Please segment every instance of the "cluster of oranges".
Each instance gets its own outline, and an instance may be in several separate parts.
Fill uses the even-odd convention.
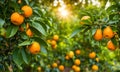
[[[66,60],[70,60],[70,59],[74,58],[75,54],[78,55],[80,55],[81,51],[78,49],[76,49],[75,52],[71,51],[68,52],[65,57]],[[76,58],[73,62],[74,63],[71,68],[76,72],[80,72],[80,67],[79,66],[81,63],[80,59]]]
[[[96,58],[96,53],[94,52],[89,53],[89,57],[90,59],[95,59],[96,60],[96,62],[99,62],[99,58]],[[92,65],[92,69],[93,71],[98,71],[99,67],[96,64]],[[96,59],[95,58],[96,58]]]
[[[115,34],[112,30],[110,26],[107,26],[103,31],[103,33],[101,29],[97,29],[94,35],[94,39],[98,41],[102,40],[102,38],[106,38],[109,39],[113,38]],[[113,50],[113,52],[116,48],[112,41],[110,39],[107,44],[107,48],[110,50]]]
[[[47,40],[47,42],[51,44],[52,48],[55,49],[57,48],[57,41],[59,40],[59,36],[58,35],[54,35],[52,39],[53,40]]]
[[[100,28],[96,30],[95,34],[94,35],[94,39],[98,41],[102,40],[104,38],[110,39],[113,38],[115,34],[112,30],[110,26],[107,26],[103,31],[102,33],[102,30]],[[110,40],[109,40],[107,44],[107,48],[110,50],[113,50],[113,52],[116,48],[112,41]],[[89,16],[83,16],[81,19],[80,24],[84,24],[83,20],[87,20],[91,17]]]
[[[21,10],[24,12],[21,14],[18,12],[16,12],[12,13],[12,14],[10,18],[11,19],[11,23],[17,26],[19,26],[20,31],[24,31],[24,28],[20,26],[23,24],[25,18],[27,18],[31,16],[33,12],[31,7],[27,5],[25,5],[21,7]],[[38,42],[34,42],[29,46],[28,47],[28,48],[31,54],[35,54],[39,53],[40,49],[40,44]],[[33,34],[30,28],[29,29],[29,25],[30,24],[26,23],[26,33],[29,37],[33,36]],[[17,1],[20,3],[21,1],[22,0]]]
[[[21,10],[24,12],[21,14],[18,12],[16,12],[12,13],[11,17],[10,17],[12,24],[16,25],[20,27],[20,31],[24,31],[24,28],[20,26],[23,24],[25,18],[27,18],[31,16],[33,12],[31,7],[27,5],[25,5],[21,7]],[[33,34],[30,28],[29,29],[29,25],[30,24],[26,23],[26,33],[30,38]]]
[[[70,51],[66,54],[65,59],[68,60],[73,59],[76,54],[77,56],[81,54],[81,50],[80,49],[76,49],[75,52],[71,51]],[[77,58],[73,61],[74,63],[71,68],[75,71],[73,72],[80,72],[80,70],[81,70],[79,66],[80,66],[81,62],[79,58]],[[99,58],[96,58],[96,53],[95,52],[91,52],[90,54],[89,52],[89,58],[91,59],[95,59],[97,63],[98,61],[99,63]],[[95,65],[92,65],[91,69],[94,71],[98,71],[99,68],[98,65],[94,64]]]
[[[53,69],[54,68],[58,67],[59,70],[62,71],[64,70],[64,65],[61,65],[57,66],[59,65],[55,62],[53,63],[52,64]]]
[[[49,65],[47,65],[48,68],[52,68],[50,67],[54,68],[58,68],[61,72],[64,71],[65,68],[64,65],[60,64],[59,66],[57,62],[53,62],[51,66]],[[41,72],[42,71],[42,67],[38,66],[37,68],[38,72]]]

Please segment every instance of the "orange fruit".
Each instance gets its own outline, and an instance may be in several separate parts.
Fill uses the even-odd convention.
[[[80,59],[76,59],[74,62],[75,65],[80,65],[81,62]]]
[[[23,32],[24,30],[25,29],[21,26],[20,25],[19,30]],[[26,27],[27,30],[29,28],[29,24],[27,22]]]
[[[112,41],[110,41],[112,40],[108,41],[107,46],[108,49],[114,51],[116,48]]]
[[[95,62],[99,62],[99,58],[94,59],[97,61]]]
[[[96,53],[95,52],[91,52],[90,54],[89,52],[89,58],[93,59],[94,58],[96,57]]]
[[[26,27],[27,30],[29,28],[29,24],[27,22]]]
[[[92,68],[93,71],[98,71],[98,66],[97,65],[93,65]]]
[[[103,38],[102,34],[102,30],[101,29],[97,29],[94,35],[94,39],[97,40],[102,40],[102,36]]]
[[[114,32],[112,30],[110,26],[107,26],[103,31],[103,37],[106,38],[112,38],[114,36]]]
[[[54,40],[52,40],[51,43],[52,46],[56,45],[56,41]]]
[[[53,63],[52,66],[54,68],[58,67],[57,66],[57,63]]]
[[[57,41],[59,40],[59,36],[58,35],[54,35],[53,38],[56,42]]]
[[[26,17],[30,17],[31,16],[33,12],[31,7],[27,5],[24,6],[20,9],[23,10],[25,18]]]
[[[75,70],[77,66],[75,64],[74,66],[73,64],[72,69]]]
[[[74,56],[74,52],[73,51],[69,51],[68,56],[70,57],[68,58],[73,58]]]
[[[69,56],[67,54],[65,57],[66,60],[69,60]]]
[[[52,45],[52,48],[55,49],[57,48],[57,45]]]
[[[78,55],[80,55],[81,52],[78,48],[76,51],[75,49],[75,54]]]
[[[76,66],[74,70],[76,72],[80,72],[80,67]]]
[[[33,42],[28,48],[31,54],[38,54],[40,51],[40,44],[37,42]]]
[[[26,34],[30,37],[34,36],[33,35],[33,34],[31,30],[32,29],[27,29]]]
[[[37,68],[38,72],[40,72],[42,68],[39,66]]]
[[[90,16],[84,16],[80,19],[82,20],[86,20],[90,18]]]
[[[21,25],[24,21],[24,17],[17,12],[13,12],[15,13],[12,13],[11,18],[10,18],[12,23],[15,25]]]
[[[64,70],[64,66],[62,65],[61,65],[58,67],[60,71],[63,71]]]

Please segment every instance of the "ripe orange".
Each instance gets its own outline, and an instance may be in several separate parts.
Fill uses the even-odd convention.
[[[74,66],[73,64],[72,69],[75,70],[77,66],[75,64]]]
[[[80,72],[80,67],[76,66],[74,70],[76,72]]]
[[[59,40],[59,36],[58,35],[54,35],[53,38],[56,42],[57,41]]]
[[[24,16],[26,17],[30,17],[31,16],[33,12],[31,7],[27,5],[24,6],[20,9],[24,11]]]
[[[54,40],[52,40],[51,43],[52,46],[56,45],[56,41]]]
[[[98,71],[98,66],[97,65],[93,65],[92,68],[93,71]]]
[[[64,70],[64,66],[62,65],[60,65],[59,68],[60,71],[63,71]]]
[[[97,29],[94,35],[94,39],[97,40],[102,40],[102,36],[103,38],[102,34],[102,30],[101,29]]]
[[[106,38],[112,38],[114,36],[114,32],[112,30],[110,26],[107,26],[103,31],[103,37]]]
[[[68,56],[70,57],[68,58],[73,58],[74,56],[74,52],[73,51],[69,51]]]
[[[38,54],[40,51],[40,44],[37,42],[33,42],[28,48],[31,54]]]
[[[81,52],[78,48],[76,51],[75,49],[75,54],[78,55],[80,55]]]
[[[80,19],[82,20],[86,20],[90,18],[90,16],[84,16]]]
[[[32,29],[27,29],[26,34],[30,37],[34,36],[33,35],[33,34],[31,30]]]
[[[53,63],[52,66],[53,68],[57,67],[57,63]]]
[[[57,48],[57,43],[56,45],[52,45],[52,48],[55,49]]]
[[[74,62],[75,65],[80,65],[81,62],[80,59],[76,59]]]
[[[96,57],[96,53],[95,52],[91,52],[90,54],[89,52],[89,58],[93,59],[94,58]]]
[[[112,41],[110,41],[112,40],[108,41],[107,46],[108,49],[114,51],[116,48]]]
[[[69,60],[69,56],[67,54],[65,57],[66,60]]]
[[[39,66],[37,68],[38,72],[40,72],[42,68]]]
[[[12,13],[11,18],[10,18],[12,23],[15,25],[21,25],[24,21],[24,17],[17,12],[13,12],[15,13]]]

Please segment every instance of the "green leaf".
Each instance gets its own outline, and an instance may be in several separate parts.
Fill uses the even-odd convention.
[[[108,24],[113,24],[118,22],[120,21],[109,21]]]
[[[107,10],[108,12],[113,10],[117,8],[117,6],[115,5],[111,5],[111,6],[107,8]]]
[[[45,65],[45,64],[43,60],[40,60],[40,64],[43,68]]]
[[[95,28],[94,28],[90,31],[92,31],[92,37],[94,35],[97,29]]]
[[[9,38],[13,36],[17,33],[18,27],[19,26],[11,25],[7,28],[6,37]]]
[[[41,14],[42,13],[38,12],[38,10],[34,10],[34,13],[39,16],[41,16]]]
[[[23,47],[21,51],[23,59],[26,64],[28,64],[28,59],[26,55],[25,50],[24,51]]]
[[[40,45],[47,46],[48,46],[46,42],[42,39],[39,37],[33,37],[31,38],[40,43]]]
[[[33,27],[38,30],[38,31],[44,35],[46,35],[45,29],[42,27],[42,25],[37,22],[32,22],[32,27]]]
[[[47,57],[47,52],[46,48],[42,45],[41,46],[41,50],[40,55],[43,56]]]
[[[2,28],[5,22],[4,20],[0,18],[0,28]]]
[[[70,36],[70,38],[74,37],[75,35],[81,31],[83,27],[82,27],[75,29]]]
[[[13,60],[17,65],[19,69],[22,69],[21,64],[22,66],[23,62],[22,56],[20,50],[21,49],[17,49],[13,51]]]
[[[33,27],[30,27],[31,30],[35,35],[40,36],[41,36],[41,33]]]
[[[31,41],[25,41],[17,45],[20,46],[24,46],[32,44],[31,43]]]
[[[25,0],[26,4],[29,5],[29,1],[27,0]]]

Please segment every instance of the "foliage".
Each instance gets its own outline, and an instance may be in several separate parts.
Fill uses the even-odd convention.
[[[69,11],[71,11],[70,16],[67,17],[69,18],[61,18],[59,14],[58,16],[57,10],[60,6],[59,2],[57,6],[53,6],[54,0],[47,0],[49,1],[41,0],[34,0],[36,1],[28,0],[0,0],[0,71],[5,72],[5,71],[10,72],[60,72],[59,67],[60,66],[64,67],[63,69],[62,67],[63,72],[73,72],[80,69],[81,72],[93,72],[92,68],[93,64],[94,66],[98,66],[98,69],[93,69],[95,70],[99,70],[96,72],[115,72],[119,71],[120,63],[119,65],[120,57],[119,59],[120,53],[120,38],[119,40],[120,34],[119,24],[120,20],[120,11],[119,7],[120,7],[119,1],[115,0],[116,1],[110,0],[110,4],[112,4],[107,8],[105,8],[105,6],[108,1],[100,0],[101,4],[101,7],[97,7],[92,5],[88,3],[88,0],[85,0],[85,4],[83,4],[83,0],[80,3],[79,0],[72,1],[68,0],[63,0],[68,8]],[[27,5],[32,8],[33,12],[32,16],[28,17],[25,17],[25,18],[24,22],[20,25],[14,25],[11,21],[11,14],[17,11],[20,15],[24,15],[24,11],[20,9],[25,5]],[[113,31],[114,35],[111,39],[103,37],[102,40],[98,41],[94,39],[94,35],[99,28],[103,31],[108,26],[110,26],[112,31]],[[32,54],[30,53],[29,48],[34,41],[38,42],[40,45],[40,52],[37,54]],[[110,39],[115,46],[117,48],[113,51],[109,50],[107,47],[107,43]],[[29,29],[31,30],[31,35],[29,35],[25,32]],[[86,19],[82,19],[83,16],[88,16],[91,18]],[[76,65],[76,69],[72,69],[74,65]],[[90,56],[90,52],[94,54],[91,54],[94,57],[90,57]],[[54,38],[55,34],[57,37],[57,39]],[[78,54],[75,50],[79,50]],[[27,28],[27,24],[29,25]],[[77,3],[77,5],[74,4]],[[22,2],[17,2],[20,1]]]

